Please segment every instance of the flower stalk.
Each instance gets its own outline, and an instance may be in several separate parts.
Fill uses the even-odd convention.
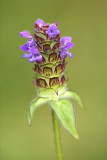
[[[53,124],[54,128],[55,140],[56,149],[57,155],[57,160],[62,160],[62,151],[61,140],[60,136],[59,123],[54,111],[52,111]]]

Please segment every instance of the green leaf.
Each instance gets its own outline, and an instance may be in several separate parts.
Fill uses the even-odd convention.
[[[73,99],[79,104],[82,109],[85,109],[79,96],[76,92],[72,91],[68,91],[70,90],[67,91],[62,94],[61,94],[59,98],[61,99],[65,98],[69,98]]]
[[[60,101],[59,99],[59,102],[52,101],[51,100],[50,105],[55,112],[60,121],[65,129],[69,131],[73,136],[73,137],[77,139],[79,138],[78,134],[76,130],[75,123],[75,117],[73,109],[73,105],[72,104],[69,100],[65,99],[61,99]]]
[[[65,92],[67,89],[66,84],[64,84],[62,85],[57,88],[58,92],[58,94],[59,96],[64,93],[65,93]]]
[[[56,97],[57,96],[55,90],[51,88],[48,88],[44,89],[38,90],[38,95],[41,97],[45,97],[50,99],[51,101],[54,97],[55,96]]]
[[[47,98],[37,97],[33,99],[30,104],[28,108],[28,122],[31,127],[32,117],[35,110],[36,109],[41,105],[49,101],[49,99]]]

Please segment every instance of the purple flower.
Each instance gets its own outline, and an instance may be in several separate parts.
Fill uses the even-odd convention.
[[[49,39],[53,38],[61,32],[59,31],[57,26],[53,24],[48,28],[49,29],[45,32],[48,34],[49,38]]]
[[[40,55],[36,57],[36,61],[41,63],[42,61],[42,56]]]
[[[30,63],[36,62],[40,62],[41,64],[42,60],[42,56],[41,55],[31,54],[32,53],[28,54],[28,59]]]
[[[27,38],[31,38],[32,37],[28,31],[24,31],[19,33],[21,37]]]
[[[34,54],[40,54],[36,48],[32,47],[33,48],[29,48],[28,52]]]
[[[68,54],[71,59],[73,56],[74,55],[67,50],[70,49],[74,46],[74,43],[71,43],[72,38],[70,37],[63,37],[60,41],[60,55],[63,60],[67,55]]]
[[[70,58],[73,58],[73,54],[72,53],[68,53]]]
[[[23,54],[22,58],[27,58],[28,57],[29,62],[31,62],[32,63],[36,61],[38,61],[41,62],[41,59],[40,59],[41,57],[40,56],[42,56],[40,55],[40,52],[38,52],[38,50],[36,48],[31,48],[28,50],[28,54],[25,53]],[[40,58],[39,57],[40,57]]]
[[[32,36],[27,42],[27,43],[29,46],[30,47],[34,46],[37,47],[37,45]]]
[[[23,45],[19,48],[23,51],[28,51],[29,49],[28,44],[25,44]]]
[[[67,44],[66,42],[65,48],[67,49],[71,49],[74,45],[74,43],[68,42]]]
[[[27,58],[28,56],[28,54],[24,53],[22,56],[22,58]]]
[[[66,43],[71,42],[72,38],[70,37],[62,37],[60,42],[61,44],[66,45]]]
[[[36,62],[40,62],[41,64],[42,60],[42,57],[38,51],[36,53],[32,53],[26,54],[25,52],[22,56],[22,58],[28,58],[28,61],[31,63]]]
[[[34,32],[37,32],[37,29],[34,29]]]
[[[62,49],[60,52],[61,59],[65,59],[67,56],[67,50]]]
[[[44,25],[44,21],[40,19],[36,19],[38,20],[34,23],[37,24],[41,29],[42,25]]]
[[[29,62],[31,62],[32,63],[37,61],[40,62],[42,61],[42,57],[41,59],[42,56],[40,56],[40,52],[38,52],[37,45],[32,36],[30,36],[29,40],[26,42],[28,43],[23,45],[19,48],[23,51],[29,52],[27,53],[29,54],[25,53],[22,55],[22,58],[27,58],[28,57]]]
[[[61,50],[60,53],[61,59],[65,59],[67,57],[67,53],[71,59],[73,56],[73,54],[69,52],[66,48],[65,48]]]
[[[27,42],[28,46],[30,47],[36,44],[36,43],[33,38],[32,36],[30,39],[29,37],[29,40]]]
[[[37,52],[37,45],[35,41],[34,42],[33,37],[32,37],[26,42],[28,43],[23,45],[19,48],[23,51],[32,52],[32,53]]]
[[[71,43],[72,38],[70,37],[63,37],[60,42],[61,49],[62,48],[71,49],[74,45],[74,43]]]
[[[29,62],[32,63],[36,61],[36,57],[34,56],[32,56],[28,58]]]

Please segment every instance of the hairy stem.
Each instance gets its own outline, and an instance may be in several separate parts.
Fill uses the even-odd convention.
[[[58,120],[54,112],[55,111],[52,111],[52,115],[54,128],[55,140],[56,148],[57,156],[57,160],[62,160],[62,152],[61,141],[60,137],[59,124]]]

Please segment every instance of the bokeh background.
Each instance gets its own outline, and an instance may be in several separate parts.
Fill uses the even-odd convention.
[[[68,88],[75,90],[80,95],[87,110],[85,111],[81,110],[78,105],[75,104],[76,119],[78,131],[81,138],[77,141],[60,126],[64,160],[107,160],[107,1],[105,0],[63,0],[56,0],[52,1],[48,0],[15,0],[1,0],[0,3],[0,160],[56,160],[55,152],[52,122],[50,108],[46,105],[43,106],[36,111],[34,115],[32,126],[30,129],[27,122],[27,107],[30,101],[36,94],[36,89],[32,82],[32,78],[34,73],[32,69],[32,64],[28,63],[28,61],[21,58],[23,52],[18,48],[25,43],[26,39],[19,37],[19,31],[28,30],[33,34],[34,28],[33,26],[36,19],[40,18],[47,22],[53,23],[55,20],[59,21],[59,29],[63,36],[71,36],[75,45],[75,46],[72,50],[74,57],[71,59],[67,58],[68,62],[66,76],[69,77]]]

